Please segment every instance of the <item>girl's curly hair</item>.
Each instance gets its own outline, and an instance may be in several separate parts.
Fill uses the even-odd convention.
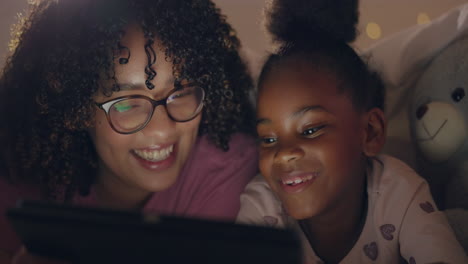
[[[176,83],[184,79],[199,82],[206,91],[205,105],[199,132],[208,136],[214,144],[227,151],[230,135],[236,132],[253,134],[254,122],[253,108],[249,100],[249,93],[253,86],[252,81],[238,53],[240,43],[234,31],[210,0],[48,0],[35,4],[19,28],[20,32],[12,42],[18,45],[7,60],[0,81],[0,116],[2,125],[0,129],[0,142],[2,146],[0,167],[5,170],[9,180],[40,184],[48,198],[69,200],[75,192],[86,193],[96,176],[98,158],[87,130],[93,123],[95,108],[92,97],[99,89],[109,95],[119,87],[100,87],[103,79],[114,79],[114,54],[121,48],[120,40],[125,33],[122,29],[131,22],[139,24],[147,35],[154,35],[166,48],[165,54],[174,64],[173,69]]]

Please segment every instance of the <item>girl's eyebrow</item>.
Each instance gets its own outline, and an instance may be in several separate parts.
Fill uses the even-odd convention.
[[[292,118],[296,118],[299,116],[303,115],[307,112],[312,111],[325,112],[330,113],[325,108],[319,105],[313,105],[311,106],[301,107],[300,109],[294,112],[290,115]],[[256,125],[259,125],[271,123],[271,120],[267,118],[261,118],[256,120]]]
[[[328,112],[325,108],[320,105],[310,105],[312,106],[308,106],[302,107],[298,110],[292,113],[291,117],[297,117],[306,113],[306,112],[313,111]]]

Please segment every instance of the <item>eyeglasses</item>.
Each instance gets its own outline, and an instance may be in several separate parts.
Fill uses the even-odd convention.
[[[154,100],[148,97],[141,95],[122,96],[102,103],[95,104],[106,113],[107,120],[114,131],[121,134],[130,134],[135,133],[145,128],[153,116],[155,108],[160,105],[164,106],[168,115],[173,121],[180,122],[186,122],[195,118],[201,111],[203,107],[203,102],[205,94],[203,88],[192,84],[178,87],[170,92],[166,98],[159,100]]]

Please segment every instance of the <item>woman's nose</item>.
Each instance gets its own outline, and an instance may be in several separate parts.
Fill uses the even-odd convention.
[[[150,120],[146,126],[142,131],[146,136],[149,136],[163,138],[167,138],[174,133],[175,129],[175,122],[168,115],[167,111],[165,107],[160,105],[155,108],[153,115]]]

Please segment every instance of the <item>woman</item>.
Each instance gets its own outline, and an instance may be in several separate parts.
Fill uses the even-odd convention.
[[[239,209],[239,194],[257,170],[257,158],[254,141],[250,136],[253,130],[252,109],[248,99],[252,83],[238,54],[239,42],[233,31],[210,0],[177,1],[131,0],[50,0],[34,5],[29,16],[24,19],[13,42],[17,46],[6,64],[0,82],[1,118],[3,126],[0,131],[1,152],[0,203],[2,214],[0,222],[1,233],[0,248],[5,254],[14,255],[20,244],[3,215],[6,208],[14,206],[17,199],[46,199],[84,205],[146,210],[181,216],[233,220]]]

